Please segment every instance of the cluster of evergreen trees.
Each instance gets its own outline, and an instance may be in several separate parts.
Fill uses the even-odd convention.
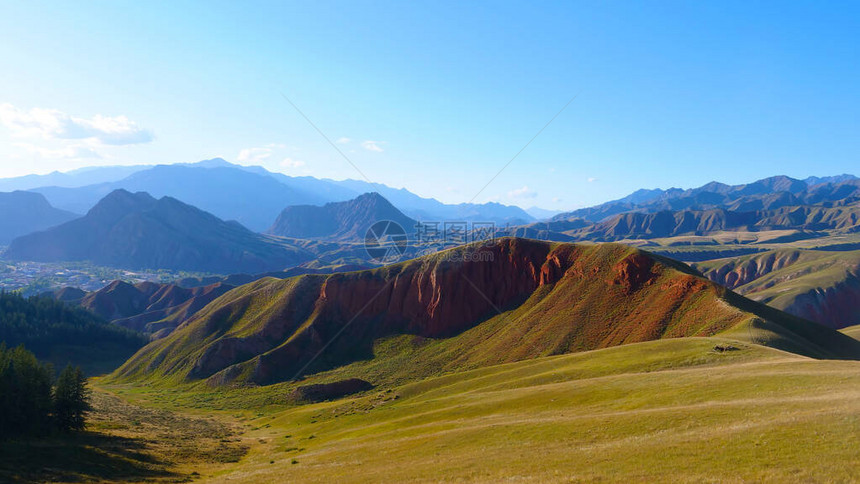
[[[0,339],[10,347],[22,344],[37,355],[57,344],[70,345],[91,345],[95,343],[106,343],[137,348],[146,343],[146,339],[140,334],[108,323],[92,313],[78,307],[73,307],[50,297],[41,296],[23,297],[16,293],[0,292]]]
[[[64,364],[72,360],[76,365],[95,366],[117,356],[126,357],[145,344],[147,339],[142,335],[108,323],[97,316],[81,308],[73,307],[49,297],[36,296],[25,298],[18,294],[0,291],[0,438],[20,436],[43,435],[58,431],[82,430],[89,407],[86,379],[79,367],[67,366],[54,381],[54,367],[39,360]]]
[[[45,296],[23,297],[16,293],[0,292],[0,342],[5,342],[8,348],[23,345],[41,360],[53,363],[59,368],[69,362],[81,366],[89,375],[112,370],[115,365],[124,361],[147,342],[147,338],[141,334],[109,323],[96,315],[85,310]]]
[[[52,385],[52,367],[39,362],[33,354],[22,347],[7,349],[4,343],[0,343],[0,438],[36,435],[44,435],[54,431],[66,432],[84,429],[86,413],[89,409],[89,391],[86,385],[86,380],[80,369],[67,366]]]

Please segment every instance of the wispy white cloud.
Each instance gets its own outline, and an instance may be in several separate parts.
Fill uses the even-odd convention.
[[[590,183],[592,183],[598,180],[598,178],[594,177],[590,177],[586,180]]]
[[[105,145],[126,145],[146,143],[153,141],[153,136],[150,131],[142,128],[125,116],[106,116],[98,114],[89,119],[73,116],[56,109],[33,108],[28,110],[18,108],[8,103],[0,104],[0,123],[8,129],[14,137],[39,137],[50,140],[84,140]]]
[[[287,157],[280,162],[280,166],[286,168],[298,168],[302,167],[306,165],[305,161],[299,160],[295,160],[291,158]]]
[[[347,137],[342,137],[337,140],[336,139],[336,143],[341,144],[346,144],[351,142],[351,139]]]
[[[509,191],[507,197],[517,199],[531,198],[535,198],[538,194],[527,186],[523,186],[523,187]]]
[[[383,152],[384,150],[380,145],[386,143],[379,141],[366,140],[361,142],[361,146],[365,149],[369,151],[379,152]]]
[[[254,147],[250,148],[242,149],[237,156],[237,160],[241,163],[261,163],[271,157],[274,149],[267,147]]]
[[[560,197],[554,197],[553,196],[552,201],[557,203],[562,201],[562,198]]]

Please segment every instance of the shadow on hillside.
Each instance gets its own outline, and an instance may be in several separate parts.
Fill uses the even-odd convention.
[[[9,441],[0,443],[0,482],[24,483],[35,482],[78,482],[85,481],[132,482],[167,479],[175,482],[180,475],[166,470],[166,463],[159,462],[151,455],[144,452],[145,444],[139,440],[93,432],[85,432],[79,435],[22,441]]]
[[[745,311],[756,314],[759,318],[754,319],[742,334],[746,333],[750,342],[818,359],[860,360],[860,342],[847,335],[828,327],[781,311],[756,301],[751,300],[728,290],[725,297],[728,302]]]

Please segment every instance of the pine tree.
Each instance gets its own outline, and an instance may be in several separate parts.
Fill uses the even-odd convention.
[[[47,433],[50,428],[49,415],[52,407],[50,377],[50,369],[41,363],[28,351],[21,346],[7,351],[4,344],[0,344],[0,438],[23,435],[35,435]]]
[[[85,426],[85,416],[90,409],[89,400],[89,390],[86,385],[86,379],[80,369],[69,365],[59,375],[54,393],[54,417],[58,429],[64,432],[82,430]]]

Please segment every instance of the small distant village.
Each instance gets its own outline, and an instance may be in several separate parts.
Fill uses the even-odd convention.
[[[27,296],[36,295],[64,287],[75,287],[88,291],[98,290],[115,280],[121,280],[132,283],[147,281],[158,282],[171,282],[188,275],[187,273],[162,270],[156,271],[133,271],[95,266],[84,263],[49,263],[25,261],[6,261],[0,260],[0,289],[7,291],[18,291]]]

